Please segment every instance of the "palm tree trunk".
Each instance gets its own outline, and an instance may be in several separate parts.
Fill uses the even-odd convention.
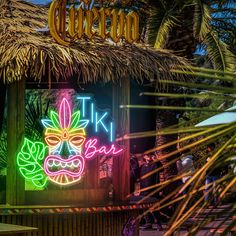
[[[180,22],[184,22],[184,24],[179,24],[173,27],[166,44],[165,48],[171,50],[176,55],[184,57],[188,59],[192,59],[194,51],[198,42],[194,36],[193,29],[194,10],[194,6],[189,6],[184,9],[181,16],[183,20],[178,21]],[[158,131],[164,128],[169,126],[178,124],[178,118],[179,112],[171,111],[163,111],[161,110],[157,112],[156,125],[156,130]],[[163,166],[164,172],[164,176],[165,180],[172,178],[177,174],[177,168],[175,163],[168,165],[167,164],[177,158],[177,155],[173,155],[160,161]],[[170,142],[177,140],[178,136],[176,133],[171,135],[156,136],[156,145],[157,147]],[[185,100],[181,99],[177,100],[160,100],[158,105],[181,106],[185,106]],[[172,152],[176,150],[176,145],[168,147],[162,149],[157,153],[159,157],[161,157]],[[167,194],[176,189],[176,184],[175,182],[168,185],[168,187],[163,191]],[[169,92],[174,93],[178,93],[177,89],[172,87],[168,89]]]
[[[158,131],[162,130],[162,129],[178,123],[177,112],[173,111],[167,111],[159,110],[161,111],[157,111],[156,126],[156,130]],[[178,156],[174,155],[173,155],[164,159],[160,159],[160,163],[162,164],[163,168],[164,179],[167,180],[172,178],[177,175],[177,170],[176,163],[168,164]],[[177,140],[178,136],[177,134],[172,134],[170,135],[158,135],[156,138],[156,147],[160,147],[164,144]],[[160,158],[176,150],[176,145],[173,145],[168,147],[160,149],[160,150],[156,152],[156,153],[159,159]],[[164,189],[164,194],[167,195],[171,192],[176,188],[176,185],[170,184],[168,187]]]

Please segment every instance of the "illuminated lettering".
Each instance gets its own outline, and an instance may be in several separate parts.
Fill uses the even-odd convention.
[[[85,32],[86,36],[90,39],[92,39],[92,38],[95,34],[95,32],[93,30],[93,24],[98,18],[98,10],[95,8],[91,9],[93,10],[87,10],[86,13],[86,21]]]
[[[94,105],[95,104],[91,103],[91,123],[95,122],[94,121]]]
[[[121,10],[118,11],[114,9],[111,13],[111,31],[110,35],[112,40],[116,43],[121,39],[124,34],[125,16],[124,12]]]
[[[103,121],[107,115],[109,113],[105,112],[100,118],[99,120],[98,118],[98,114],[96,111],[95,118],[95,126],[96,128],[95,129],[97,133],[98,131],[99,124],[101,124],[103,128],[104,128],[107,133],[108,131],[108,130],[106,126]]]
[[[103,146],[99,148],[96,147],[97,145],[98,140],[96,139],[89,139],[85,144],[85,148],[84,155],[85,153],[85,158],[90,159],[94,157],[97,154],[111,155],[113,156],[118,155],[124,150],[122,149],[117,149],[113,143],[110,147]]]
[[[86,100],[90,100],[92,98],[90,97],[77,97],[77,99],[82,100],[82,115],[84,118],[85,114],[85,102]]]
[[[106,17],[110,15],[110,10],[108,9],[101,8],[99,11],[99,36],[103,39],[107,38],[109,35],[108,31],[107,33],[106,30],[106,19],[107,21]]]
[[[111,122],[110,125],[110,142],[113,142],[114,140],[113,127],[113,122]]]
[[[96,7],[93,7],[93,2],[89,1],[83,1],[76,10],[75,3],[71,3],[71,6],[67,10],[66,0],[54,0],[50,6],[48,19],[48,23],[51,35],[58,43],[67,46],[72,42],[83,38],[85,34],[88,39],[92,39],[95,35],[98,36],[104,40],[110,38],[116,43],[117,43],[122,39],[129,43],[137,42],[139,39],[139,17],[137,13],[133,11],[127,14],[123,10],[119,10],[107,8],[102,8],[98,10]],[[106,24],[109,20],[112,24]]]
[[[125,38],[128,43],[132,43],[138,40],[139,36],[139,32],[137,31],[139,23],[139,18],[136,12],[130,12],[126,17],[125,34]]]

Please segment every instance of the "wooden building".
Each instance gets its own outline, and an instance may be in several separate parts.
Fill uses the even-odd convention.
[[[130,114],[128,109],[120,109],[120,104],[130,104],[131,79],[141,83],[145,81],[156,81],[157,86],[160,79],[182,79],[181,75],[173,75],[169,70],[185,65],[185,61],[165,51],[155,50],[142,43],[128,44],[129,43],[117,44],[95,38],[91,40],[83,39],[68,46],[59,45],[44,28],[47,27],[48,9],[19,0],[2,0],[0,4],[0,74],[1,86],[6,87],[7,93],[7,166],[6,203],[8,207],[3,206],[0,212],[0,218],[3,222],[23,224],[30,226],[36,226],[40,228],[39,235],[119,235],[123,225],[128,216],[137,214],[141,207],[137,206],[130,207],[127,201],[127,196],[129,192],[129,159],[130,155],[129,140],[119,144],[125,146],[125,150],[119,157],[114,159],[113,170],[113,183],[116,203],[107,208],[107,189],[101,189],[96,183],[96,174],[88,179],[88,183],[92,183],[88,189],[28,191],[25,190],[24,180],[17,167],[16,156],[20,149],[24,138],[25,112],[25,88],[37,88],[57,88],[70,87],[79,89],[81,85],[103,83],[112,83],[112,112],[120,136],[129,133],[130,127]],[[88,167],[98,172],[96,161],[92,161]],[[55,204],[62,204],[67,207],[55,206],[50,208],[52,197]],[[98,225],[103,229],[90,229],[89,225]],[[95,208],[99,205],[105,208]],[[82,227],[80,232],[78,224]],[[42,205],[37,207],[32,205]],[[65,222],[60,225],[60,221]]]

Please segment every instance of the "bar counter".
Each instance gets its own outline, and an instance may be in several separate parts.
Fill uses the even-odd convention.
[[[84,207],[86,206],[45,206],[33,205],[35,206],[12,206],[0,205],[0,222],[10,224],[14,224],[38,228],[38,232],[29,233],[26,235],[37,236],[103,236],[118,236],[122,235],[122,231],[124,226],[130,217],[136,217],[144,210],[152,205],[148,203],[142,204],[116,203],[111,203],[102,205]],[[136,230],[136,235],[138,235],[138,230]]]

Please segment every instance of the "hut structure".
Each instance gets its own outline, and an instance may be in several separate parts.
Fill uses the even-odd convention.
[[[46,27],[48,23],[48,9],[22,0],[1,0],[0,5],[0,74],[1,86],[7,89],[7,170],[6,205],[0,208],[0,221],[38,227],[40,232],[33,235],[65,235],[120,235],[123,225],[129,216],[137,214],[141,206],[129,206],[126,197],[129,193],[129,161],[130,155],[129,140],[119,144],[125,146],[124,151],[119,157],[114,159],[113,170],[113,183],[116,201],[108,206],[106,199],[107,190],[101,189],[95,184],[93,189],[74,190],[34,191],[29,192],[25,191],[24,180],[17,167],[16,157],[24,139],[25,111],[25,89],[28,87],[36,89],[40,87],[49,88],[59,88],[73,84],[78,87],[83,84],[112,82],[113,110],[113,117],[117,124],[117,129],[121,135],[129,133],[130,123],[130,115],[129,110],[119,109],[120,104],[130,104],[130,83],[132,79],[141,83],[146,80],[158,83],[159,79],[176,80],[182,80],[181,75],[173,75],[170,70],[187,64],[184,60],[177,57],[168,52],[150,48],[144,44],[116,44],[96,38],[92,40],[84,39],[67,47],[57,43],[48,32],[40,30]],[[88,168],[93,168],[95,173],[97,169],[96,162],[91,162]],[[50,207],[52,197],[58,204]],[[92,176],[89,181],[95,181]],[[56,201],[57,197],[61,201]]]

